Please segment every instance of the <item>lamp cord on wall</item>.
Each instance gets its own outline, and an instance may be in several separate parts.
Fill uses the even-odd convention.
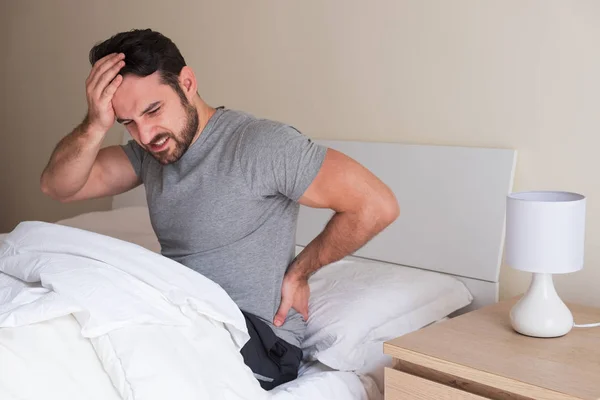
[[[587,328],[596,327],[600,327],[600,323],[592,323],[588,324],[574,324],[573,326],[577,328]]]

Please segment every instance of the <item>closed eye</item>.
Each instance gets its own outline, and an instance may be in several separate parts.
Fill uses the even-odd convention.
[[[153,110],[148,112],[147,114],[152,115],[157,113],[160,109],[160,107],[157,108]]]

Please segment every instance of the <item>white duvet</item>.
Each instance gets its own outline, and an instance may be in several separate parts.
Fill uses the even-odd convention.
[[[215,283],[175,262],[134,244],[75,228],[40,222],[23,222],[0,243],[0,271],[8,275],[0,275],[0,355],[0,399],[21,399],[38,398],[67,400],[73,398],[123,399],[127,400],[176,399],[368,399],[367,389],[357,375],[347,372],[313,372],[270,392],[264,392],[238,352],[248,338],[243,316],[231,298]],[[59,371],[72,371],[74,377]]]

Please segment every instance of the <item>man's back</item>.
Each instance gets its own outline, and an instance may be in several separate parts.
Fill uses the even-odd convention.
[[[280,329],[271,324],[280,304],[282,280],[287,268],[294,258],[296,222],[299,206],[297,202],[318,173],[327,149],[317,145],[291,127],[272,121],[257,119],[245,113],[219,108],[209,121],[198,138],[177,162],[163,166],[133,141],[123,147],[145,186],[152,224],[161,244],[163,254],[199,272],[222,286],[242,310],[256,315],[269,324],[281,338],[298,346],[302,340],[305,324],[299,313],[292,309],[284,325]]]

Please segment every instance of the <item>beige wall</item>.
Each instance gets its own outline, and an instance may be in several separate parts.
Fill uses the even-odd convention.
[[[589,196],[586,265],[584,271],[556,278],[559,291],[568,300],[600,305],[600,186],[598,182],[600,133],[600,2],[551,0],[359,1],[338,0],[320,1],[106,1],[100,2],[26,0],[4,3],[0,22],[9,38],[3,41],[3,92],[0,123],[2,171],[0,175],[0,228],[5,231],[22,219],[55,219],[87,210],[107,208],[109,203],[103,200],[74,205],[60,205],[40,195],[37,179],[55,143],[84,116],[83,82],[88,72],[87,53],[92,44],[119,30],[150,26],[173,38],[199,76],[201,95],[213,105],[223,105],[291,123],[312,137],[513,148],[520,150],[515,189],[558,189],[582,192]],[[524,291],[530,276],[503,268],[500,287],[504,297]],[[116,142],[119,136],[113,133],[107,142]]]

